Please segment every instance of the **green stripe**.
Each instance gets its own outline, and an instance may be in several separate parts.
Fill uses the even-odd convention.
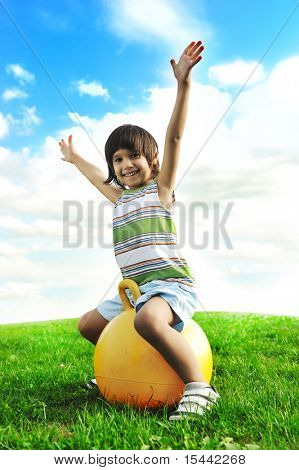
[[[189,268],[190,267],[182,267],[180,268],[174,269],[176,268],[171,268],[163,269],[152,271],[151,272],[136,276],[129,278],[132,279],[139,285],[155,280],[159,279],[176,278],[180,278],[187,277],[193,279],[193,276]]]
[[[116,228],[113,229],[113,237],[114,243],[116,243],[124,241],[131,237],[146,234],[151,232],[158,233],[171,233],[176,235],[176,228],[174,223],[172,219],[168,219],[161,217],[157,217],[155,218],[139,220],[129,223],[122,227]]]

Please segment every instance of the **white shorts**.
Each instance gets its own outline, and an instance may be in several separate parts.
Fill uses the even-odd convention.
[[[179,282],[172,282],[160,280],[155,280],[139,286],[141,295],[137,300],[135,305],[133,298],[129,289],[125,289],[127,295],[131,303],[136,309],[136,314],[144,304],[151,298],[155,296],[160,296],[165,299],[172,309],[179,317],[181,321],[173,326],[177,331],[181,331],[184,327],[184,323],[191,319],[199,305],[199,300],[197,294],[196,288],[185,285]],[[103,301],[98,304],[96,308],[106,320],[110,321],[124,310],[119,294],[118,294],[112,299]]]

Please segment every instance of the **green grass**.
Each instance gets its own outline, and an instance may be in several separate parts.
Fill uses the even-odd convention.
[[[0,358],[1,362],[0,389],[0,449],[246,449],[250,448],[269,449],[298,449],[296,439],[298,435],[298,364],[298,319],[290,317],[275,317],[247,314],[210,313],[196,313],[194,318],[206,332],[213,350],[214,368],[212,382],[221,396],[218,404],[205,415],[193,421],[167,422],[167,408],[156,411],[140,411],[124,405],[112,406],[104,401],[97,390],[88,390],[83,385],[93,377],[93,346],[79,336],[77,329],[77,320],[69,320],[0,326]]]

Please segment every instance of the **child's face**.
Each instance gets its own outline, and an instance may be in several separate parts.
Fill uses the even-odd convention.
[[[151,181],[152,177],[152,170],[149,165],[144,155],[140,155],[136,152],[130,151],[126,149],[119,149],[114,153],[113,158],[113,165],[116,177],[122,183],[130,188],[133,188],[141,186]],[[152,165],[156,163],[157,157],[153,161]]]

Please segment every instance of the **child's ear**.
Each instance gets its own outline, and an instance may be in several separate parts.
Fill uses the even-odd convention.
[[[157,164],[158,159],[158,155],[156,153],[155,156],[152,161],[152,164],[153,166]]]
[[[157,154],[156,154],[152,161],[151,166],[152,171],[155,173],[157,173],[158,167],[159,167],[158,158]]]

